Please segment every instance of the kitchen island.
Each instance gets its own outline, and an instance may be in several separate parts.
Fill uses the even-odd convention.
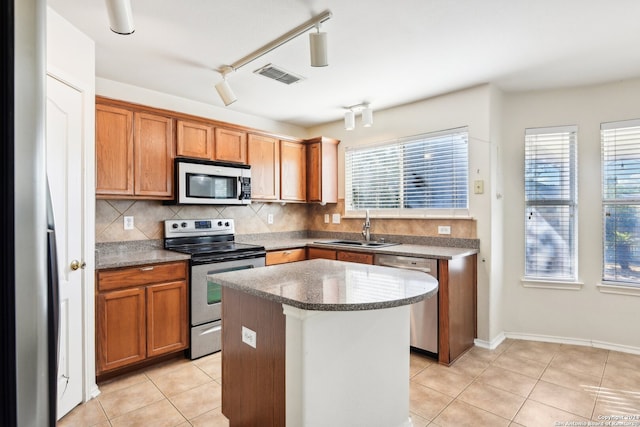
[[[222,369],[223,381],[222,412],[230,420],[230,427],[241,426],[366,426],[403,427],[412,425],[409,415],[409,305],[437,294],[437,280],[422,272],[320,259],[211,275],[208,280],[222,286]]]

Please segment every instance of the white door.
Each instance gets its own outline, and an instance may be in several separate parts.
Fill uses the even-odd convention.
[[[47,173],[52,196],[57,246],[60,299],[60,342],[58,381],[58,418],[62,417],[82,401],[83,393],[83,379],[82,375],[83,359],[82,272],[71,268],[72,262],[82,263],[83,214],[82,209],[83,186],[82,175],[82,94],[75,89],[48,75],[47,81],[46,130],[46,151]]]

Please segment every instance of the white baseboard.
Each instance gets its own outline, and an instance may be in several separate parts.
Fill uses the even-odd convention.
[[[599,348],[627,353],[640,354],[640,347],[636,347],[611,343],[603,341],[591,340],[575,338],[544,335],[513,332],[503,332],[490,342],[476,339],[475,344],[480,347],[490,349],[494,349],[507,338],[514,339],[536,341],[571,345],[575,345]]]
[[[506,338],[505,333],[501,333],[491,341],[488,341],[477,339],[474,340],[474,344],[479,347],[491,350],[493,350],[499,346]]]

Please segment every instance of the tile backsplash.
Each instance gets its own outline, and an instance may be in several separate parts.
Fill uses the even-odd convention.
[[[161,201],[129,200],[96,200],[96,243],[163,239],[163,220],[172,219],[215,218],[234,218],[237,235],[310,230],[314,231],[347,232],[359,233],[362,228],[362,219],[343,218],[344,204],[342,199],[336,204],[325,205],[292,203],[283,204],[254,202],[248,206],[187,206],[165,205]],[[443,237],[470,239],[476,239],[476,221],[471,219],[379,219],[373,218],[371,232],[374,239],[376,234],[438,237],[437,228],[441,225],[450,225],[452,234]],[[124,230],[124,216],[134,216],[134,230]],[[331,223],[332,214],[341,215],[340,224]],[[330,223],[325,224],[324,215],[329,213]],[[273,217],[273,224],[268,223],[270,213]]]

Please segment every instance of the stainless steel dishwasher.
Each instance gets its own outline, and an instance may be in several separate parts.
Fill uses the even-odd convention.
[[[415,349],[437,355],[438,351],[438,293],[432,297],[411,305],[410,310],[411,314],[410,321],[410,346]],[[373,261],[376,265],[421,271],[429,274],[437,279],[437,260],[424,258],[382,254],[376,254]]]

